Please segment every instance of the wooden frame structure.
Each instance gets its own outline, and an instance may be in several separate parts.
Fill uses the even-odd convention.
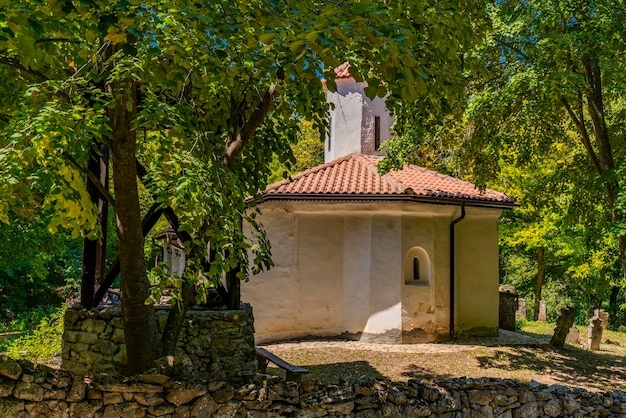
[[[102,234],[99,240],[84,239],[82,259],[81,294],[81,303],[86,309],[90,309],[98,305],[120,272],[120,263],[119,258],[113,261],[108,271],[106,271],[106,255],[108,207],[108,202],[101,190],[109,190],[108,150],[107,146],[103,144],[93,149],[88,166],[89,173],[87,180],[87,189],[91,199],[99,210],[98,222],[101,226]],[[188,232],[180,231],[179,219],[171,207],[164,207],[156,200],[142,218],[142,228],[144,237],[149,233],[159,220],[161,216],[165,216],[182,243],[192,239]],[[226,289],[219,282],[217,290],[225,303],[228,309],[240,309],[240,281],[236,275],[240,271],[238,268],[230,271],[226,278]],[[147,169],[137,161],[137,171],[140,179],[145,186],[148,182]],[[99,185],[94,184],[94,181],[99,181]]]

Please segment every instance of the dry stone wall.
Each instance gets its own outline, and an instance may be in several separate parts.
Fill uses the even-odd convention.
[[[193,377],[208,380],[223,380],[236,383],[250,382],[257,368],[255,351],[252,309],[250,305],[242,304],[242,310],[215,310],[196,308],[188,309],[177,346],[177,361],[184,363],[177,369]],[[62,368],[73,373],[83,375],[93,375],[99,373],[122,374],[127,364],[125,341],[121,309],[117,306],[110,306],[99,309],[86,310],[77,304],[65,310],[64,322]],[[163,332],[169,310],[165,308],[157,308],[156,312],[159,331]]]
[[[170,417],[174,418],[231,417],[235,418],[286,417],[312,418],[329,416],[363,418],[402,417],[439,417],[452,418],[477,417],[524,418],[547,417],[617,417],[626,415],[626,394],[619,392],[593,393],[580,389],[562,386],[547,386],[535,383],[523,384],[513,380],[491,379],[452,379],[433,384],[412,380],[405,384],[362,379],[352,382],[322,386],[307,381],[300,384],[265,375],[257,375],[252,383],[236,387],[221,381],[179,381],[167,375],[155,373],[139,375],[131,379],[114,378],[101,373],[89,378],[67,372],[40,368],[36,371],[30,365],[0,358],[0,417],[34,417],[61,418]]]

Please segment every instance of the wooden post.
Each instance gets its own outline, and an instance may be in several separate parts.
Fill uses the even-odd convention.
[[[94,240],[86,238],[83,243],[81,290],[81,303],[86,309],[90,309],[95,306],[95,301],[96,279],[99,284],[102,283],[105,269],[106,259],[106,240],[108,207],[108,203],[99,191],[97,186],[88,177],[87,182],[87,190],[90,196],[91,201],[98,207],[99,212],[98,221],[102,229],[102,234],[101,239]],[[87,169],[98,179],[103,187],[108,187],[108,148],[103,144],[98,148],[94,147],[91,151]]]

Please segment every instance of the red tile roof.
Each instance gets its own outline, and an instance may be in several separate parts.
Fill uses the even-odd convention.
[[[349,69],[350,65],[347,61],[345,62],[334,69],[335,75],[336,73],[335,79],[349,78],[352,77],[349,72]],[[326,80],[325,78],[321,80],[322,85],[326,87]]]
[[[349,62],[344,62],[344,63],[334,69],[334,70],[336,74],[336,78],[350,78],[351,76],[349,72],[349,68],[350,66]]]
[[[469,205],[511,207],[515,206],[515,199],[503,193],[488,189],[483,192],[479,191],[474,184],[413,165],[407,165],[401,170],[393,170],[382,176],[377,173],[377,165],[381,157],[357,154],[350,154],[333,161],[316,167],[293,176],[292,179],[286,179],[268,186],[262,194],[266,199],[295,200],[308,199],[323,200],[365,200],[376,199],[399,200],[413,200],[440,203],[456,203],[465,202]]]

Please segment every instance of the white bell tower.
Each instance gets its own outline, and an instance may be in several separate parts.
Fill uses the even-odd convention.
[[[393,122],[393,118],[386,108],[384,99],[377,97],[371,100],[365,95],[364,88],[367,84],[363,82],[357,82],[348,74],[347,67],[339,71],[336,79],[337,91],[333,92],[327,91],[327,101],[335,106],[329,110],[329,127],[325,141],[325,162],[329,162],[342,156],[352,153],[357,153],[369,155],[385,155],[379,150],[382,143],[391,137],[391,126]]]

